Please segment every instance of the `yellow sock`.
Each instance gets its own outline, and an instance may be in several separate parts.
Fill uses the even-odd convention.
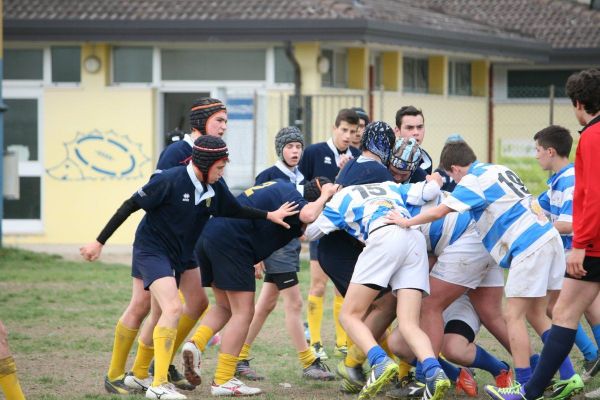
[[[233,355],[219,352],[218,357],[217,365],[215,371],[214,381],[217,385],[221,385],[227,382],[233,378],[235,373],[236,367],[238,361],[238,357]]]
[[[177,351],[181,345],[195,325],[198,319],[194,319],[183,313],[181,317],[180,317],[177,329],[177,334],[174,345],[174,349],[173,353],[171,357],[170,363],[173,364],[173,359]]]
[[[25,397],[22,391],[16,372],[16,365],[12,356],[0,360],[0,385],[5,396],[6,400],[25,400]]]
[[[319,297],[311,295],[309,295],[308,298],[307,315],[308,325],[310,336],[311,345],[321,341],[321,325],[323,313],[323,297]]]
[[[316,360],[316,356],[315,356],[313,351],[309,348],[305,349],[307,350],[297,352],[298,358],[301,364],[302,364],[302,368],[304,369],[308,367]]]
[[[343,346],[347,346],[347,335],[339,321],[339,316],[342,306],[344,299],[341,295],[335,295],[334,299],[333,310],[333,315],[335,324],[336,346],[339,347]]]
[[[239,359],[242,360],[247,360],[249,357],[251,346],[250,344],[244,343],[244,344],[239,355]]]
[[[117,379],[124,375],[126,362],[138,332],[138,329],[130,329],[123,325],[120,320],[119,320],[116,326],[115,331],[112,354],[108,372],[107,375],[108,379],[112,381]]]
[[[212,329],[205,325],[200,325],[196,330],[192,338],[192,342],[193,341],[200,351],[204,351],[209,341],[212,337],[214,333]]]
[[[406,362],[402,360],[399,360],[398,363],[399,364],[398,379],[402,379],[402,378],[406,377],[412,368],[412,366]]]
[[[350,368],[355,368],[362,365],[366,359],[365,354],[354,344],[348,347],[348,352],[344,361],[345,365]]]
[[[177,329],[160,326],[157,325],[154,329],[153,333],[154,353],[155,362],[153,384],[154,387],[167,383],[168,369],[174,347],[174,343],[177,333]]]
[[[149,376],[148,372],[150,364],[154,356],[154,346],[148,346],[138,339],[138,346],[136,356],[134,363],[132,367],[132,372],[135,377],[142,379],[146,378]]]

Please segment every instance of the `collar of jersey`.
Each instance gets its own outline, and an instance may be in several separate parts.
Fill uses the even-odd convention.
[[[207,191],[204,191],[202,184],[197,178],[194,171],[192,163],[189,163],[186,168],[191,181],[195,188],[195,205],[197,205],[202,201],[209,198],[213,197],[215,194],[214,190],[211,185],[207,185]]]
[[[569,169],[574,167],[574,165],[573,163],[569,163],[561,169],[556,173],[551,176],[547,181],[548,186],[549,185],[552,185],[554,182],[556,180],[566,171]]]
[[[297,184],[304,180],[304,176],[303,175],[299,170],[297,166],[292,169],[294,170],[290,170],[281,160],[278,160],[275,165],[275,166],[287,176],[289,177],[291,182]]]
[[[184,134],[183,141],[187,142],[193,149],[194,143],[193,139],[192,139],[190,134]]]

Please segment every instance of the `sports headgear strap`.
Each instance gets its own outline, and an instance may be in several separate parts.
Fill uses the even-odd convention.
[[[190,110],[189,115],[191,127],[196,129],[203,135],[207,135],[206,126],[209,119],[215,114],[220,111],[226,111],[226,107],[220,100],[212,98],[200,98],[195,101]]]
[[[283,153],[283,148],[288,144],[294,142],[300,142],[304,149],[304,138],[302,133],[299,128],[294,126],[290,126],[281,129],[277,134],[275,138],[275,143],[276,153],[280,160],[284,162]]]
[[[308,202],[312,202],[316,200],[320,197],[322,185],[329,183],[332,183],[332,181],[326,177],[316,177],[304,185],[304,192],[303,196]]]
[[[390,163],[396,168],[403,171],[409,171],[414,172],[416,169],[422,157],[422,154],[419,146],[414,138],[399,138],[396,142]]]
[[[227,147],[225,143],[221,138],[212,136],[201,136],[194,141],[194,146],[192,150],[192,163],[203,173],[203,180],[207,179],[209,171],[213,164],[220,160],[227,159],[229,155]]]
[[[379,156],[383,164],[387,166],[389,163],[395,141],[395,135],[393,129],[386,123],[382,121],[376,121],[367,125],[364,133],[361,139],[361,149],[365,149]]]

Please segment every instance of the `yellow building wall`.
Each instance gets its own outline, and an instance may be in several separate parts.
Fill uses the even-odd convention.
[[[436,167],[439,162],[439,156],[445,141],[448,136],[455,133],[461,134],[473,148],[478,158],[483,161],[487,161],[488,125],[487,101],[483,98],[448,97],[432,95],[403,94],[392,92],[384,92],[382,97],[381,92],[375,92],[373,98],[375,119],[382,119],[392,126],[395,126],[395,113],[402,106],[412,105],[422,110],[425,118],[425,135],[423,147],[431,156]]]
[[[86,243],[94,240],[107,221],[121,204],[146,182],[154,168],[155,100],[153,90],[146,88],[122,88],[105,86],[108,62],[108,49],[97,45],[93,52],[101,59],[103,69],[95,74],[88,74],[83,68],[81,86],[77,88],[45,88],[42,101],[43,117],[42,130],[43,166],[46,172],[42,177],[42,203],[43,233],[34,235],[5,235],[4,242],[8,245],[18,243]],[[127,143],[127,137],[131,144],[130,151],[134,151],[133,146],[140,145],[139,150],[142,155],[137,161],[146,160],[133,175],[137,175],[136,179],[103,179],[88,173],[86,179],[56,179],[47,170],[60,165],[66,175],[74,168],[65,163],[68,153],[78,162],[69,143],[74,141],[78,134],[86,134],[95,131],[102,135],[112,131],[121,143]],[[127,220],[108,242],[115,244],[129,244],[133,242],[135,230],[144,213],[139,210]],[[91,157],[111,158],[111,154],[99,154],[103,149],[86,149],[94,153]],[[82,60],[91,53],[88,45],[82,52]]]
[[[348,67],[348,88],[355,89],[364,89],[368,88],[369,70],[369,53],[368,48],[349,48],[347,61]]]

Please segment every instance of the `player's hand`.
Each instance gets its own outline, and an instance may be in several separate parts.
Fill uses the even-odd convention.
[[[570,253],[567,259],[567,273],[571,276],[575,278],[580,279],[586,275],[587,271],[583,267],[583,263],[585,256],[585,249],[579,249],[573,248]]]
[[[441,175],[437,172],[435,172],[430,175],[427,175],[426,177],[426,181],[428,182],[433,180],[433,181],[437,182],[440,187],[444,186],[443,185],[443,179]]]
[[[330,199],[339,189],[340,185],[338,184],[327,183],[321,186],[321,196],[323,196],[328,199]]]
[[[412,225],[409,224],[409,220],[407,219],[401,214],[395,210],[391,210],[386,216],[385,218],[385,222],[389,224],[394,224],[398,225],[403,228],[408,228]]]
[[[274,211],[267,213],[267,219],[272,222],[280,225],[287,229],[291,228],[285,221],[284,223],[284,218],[299,213],[299,211],[295,209],[299,206],[295,203],[291,202],[286,202],[278,209]]]
[[[97,260],[100,256],[103,246],[102,244],[97,241],[94,241],[80,248],[80,254],[85,260],[89,261],[93,261]]]
[[[263,279],[264,275],[265,267],[263,262],[262,261],[254,265],[255,271],[255,278],[258,279]]]
[[[352,157],[347,155],[348,154],[344,154],[340,155],[338,166],[340,170],[341,170]]]

